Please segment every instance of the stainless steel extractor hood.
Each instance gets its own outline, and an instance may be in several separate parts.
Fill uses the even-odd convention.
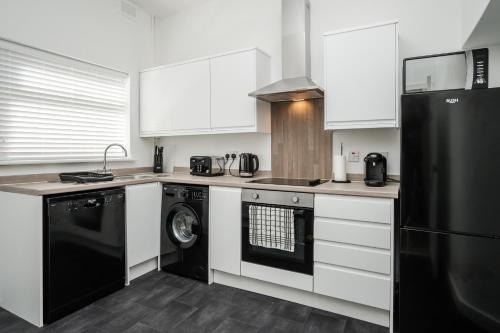
[[[296,101],[317,98],[323,98],[324,92],[322,88],[313,82],[310,78],[311,67],[310,54],[310,5],[308,0],[282,0],[282,67],[283,79],[261,88],[253,92],[248,95],[263,101],[269,102]]]

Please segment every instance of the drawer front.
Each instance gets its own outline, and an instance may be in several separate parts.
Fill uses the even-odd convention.
[[[294,272],[251,263],[243,261],[241,263],[241,275],[259,280],[289,287],[303,290],[311,292],[313,291],[313,276]]]
[[[319,218],[315,218],[314,233],[315,240],[321,240],[373,247],[383,249],[390,249],[390,225],[350,221],[329,219]]]
[[[315,215],[319,217],[331,218],[349,220],[364,221],[391,224],[392,199],[376,198],[368,198],[347,196],[325,195],[315,195]]]
[[[315,264],[314,271],[314,292],[323,295],[337,298],[378,308],[386,310],[390,310],[390,287],[391,285],[390,278],[367,273],[320,264]]]
[[[390,251],[386,250],[381,250],[328,242],[320,241],[315,241],[314,246],[314,261],[317,262],[353,268],[377,273],[390,275],[391,264],[390,257]]]

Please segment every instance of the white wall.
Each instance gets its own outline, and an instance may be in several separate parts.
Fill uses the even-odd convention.
[[[145,166],[152,165],[152,140],[139,138],[138,92],[138,72],[141,68],[153,66],[153,54],[151,20],[150,16],[137,8],[137,18],[133,20],[121,14],[121,2],[116,0],[0,0],[0,37],[12,40],[120,70],[131,73],[131,150],[133,162],[111,162],[111,168]],[[78,163],[80,164],[0,166],[0,176],[6,175],[97,169],[103,164]]]
[[[355,0],[351,1],[335,0],[311,0],[311,37],[312,77],[318,84],[323,84],[323,48],[321,34],[327,31],[397,19],[400,21],[399,30],[400,60],[407,57],[460,50],[463,42],[462,19],[462,9],[455,0],[377,0]],[[256,1],[236,0],[208,0],[203,6],[180,12],[162,19],[158,29],[158,37],[161,47],[158,51],[159,64],[207,55],[249,46],[258,46],[272,55],[272,80],[279,78],[281,68],[280,51],[280,0],[260,0]],[[389,174],[399,174],[399,131],[394,129],[378,129],[374,130],[347,130],[333,132],[335,154],[341,141],[346,149],[360,151],[361,157],[372,151],[389,152]],[[166,138],[160,141],[164,144],[175,143],[177,153],[176,164],[187,166],[190,151],[224,154],[225,147],[240,151],[245,150],[248,145],[249,136],[232,135],[230,145],[222,145],[220,151],[216,144],[222,141],[215,136]],[[348,173],[363,173],[363,163],[348,164]],[[262,150],[263,155],[259,155],[264,165],[270,165],[270,147]],[[265,144],[270,139],[262,139],[260,144]],[[253,148],[250,152],[257,152]]]
[[[461,0],[462,16],[462,40],[464,44],[467,41],[471,35],[477,23],[484,13],[485,9],[487,8],[491,1],[492,0]]]
[[[218,155],[222,156],[226,153],[252,153],[258,155],[261,170],[271,170],[271,140],[270,135],[259,134],[255,133],[247,133],[243,134],[223,134],[211,135],[189,136],[184,136],[163,138],[160,143],[165,146],[164,156],[167,161],[168,166],[189,167],[189,162],[190,156],[203,155],[210,155],[208,156]],[[239,159],[233,164],[232,169],[238,169],[238,163]],[[226,164],[226,169],[230,166]]]

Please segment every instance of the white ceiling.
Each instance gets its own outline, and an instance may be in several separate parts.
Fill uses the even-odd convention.
[[[150,14],[161,17],[167,16],[179,11],[201,4],[208,0],[130,0],[135,4],[143,9]]]

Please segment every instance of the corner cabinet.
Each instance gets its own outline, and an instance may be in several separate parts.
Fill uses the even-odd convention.
[[[379,128],[399,127],[398,76],[398,44],[397,21],[382,24],[326,33],[324,35],[324,67],[325,99],[325,129],[335,130],[340,129]]]
[[[253,48],[177,64],[163,66],[142,71],[140,75],[140,133],[142,137],[229,133],[258,132],[270,132],[270,104],[258,101],[247,94],[270,82],[270,60],[268,55],[256,48]]]

